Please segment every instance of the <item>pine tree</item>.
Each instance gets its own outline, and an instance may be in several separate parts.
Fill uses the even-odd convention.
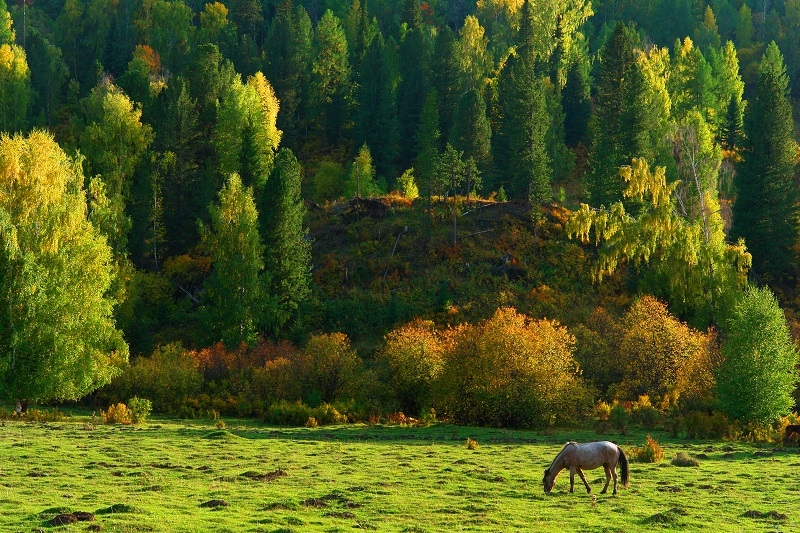
[[[328,141],[337,142],[347,119],[347,109],[350,97],[351,83],[351,72],[346,38],[339,19],[329,10],[324,14],[316,28],[315,43],[315,56],[312,62],[312,96],[314,100],[323,148],[327,145]]]
[[[450,137],[452,145],[458,150],[463,151],[466,158],[472,158],[481,168],[486,168],[490,162],[491,152],[491,127],[486,112],[486,105],[481,92],[477,89],[470,89],[461,97]]]
[[[426,98],[422,109],[421,120],[416,135],[416,143],[419,148],[416,158],[415,163],[423,190],[428,199],[429,207],[436,177],[436,171],[439,154],[439,145],[441,136],[439,126],[438,104],[437,106],[438,96],[433,89]]]
[[[753,256],[754,271],[775,280],[781,278],[792,259],[792,247],[797,243],[798,195],[794,180],[796,168],[797,145],[794,139],[794,124],[788,94],[788,79],[783,57],[773,41],[768,46],[761,62],[755,98],[747,107],[744,126],[745,140],[742,146],[742,160],[734,181],[737,191],[737,197],[733,209],[733,223],[731,234],[744,238]]]
[[[592,119],[592,144],[590,152],[590,171],[588,175],[586,187],[590,202],[592,206],[608,205],[622,198],[623,184],[618,172],[621,165],[629,164],[631,155],[636,156],[640,154],[631,154],[622,145],[622,138],[626,133],[622,120],[622,114],[625,107],[625,100],[630,94],[626,87],[631,71],[635,69],[635,60],[634,47],[636,42],[635,33],[620,21],[616,26],[613,32],[600,52],[600,68],[597,82],[596,109]]]
[[[266,253],[264,261],[267,274],[267,292],[273,301],[266,317],[266,328],[274,333],[291,324],[303,302],[310,296],[311,272],[311,243],[306,239],[307,230],[303,225],[305,208],[301,192],[301,167],[291,150],[284,148],[278,152],[273,171],[268,180],[260,199],[260,220]]]
[[[742,100],[733,95],[731,97],[720,127],[719,134],[720,142],[723,148],[727,150],[735,150],[740,146],[743,135],[743,104]]]
[[[427,82],[428,56],[423,32],[421,27],[412,27],[405,35],[399,46],[399,79],[397,89],[397,104],[399,139],[399,161],[401,168],[408,167],[419,151],[418,147],[415,141],[420,122],[420,117],[426,96],[429,92]],[[415,4],[415,0],[409,1]]]
[[[440,129],[444,139],[448,138],[459,101],[459,94],[462,83],[459,74],[458,58],[459,54],[458,43],[453,32],[449,27],[445,26],[438,33],[435,41],[431,65],[430,81],[432,86],[437,92],[439,99],[439,107]]]
[[[531,67],[524,61],[512,55],[506,63],[498,82],[498,101],[497,105],[499,122],[494,144],[494,159],[498,174],[498,180],[494,185],[497,190],[502,185],[511,197],[530,199],[533,204],[540,204],[551,197],[550,175],[551,177],[550,160],[547,153],[546,138],[551,119],[547,112],[543,80],[535,76]]]
[[[312,38],[311,24],[307,13],[302,6],[294,8],[291,0],[283,0],[278,6],[264,48],[270,52],[266,56],[266,76],[273,83],[277,97],[281,104],[281,112],[278,116],[278,127],[285,132],[285,144],[294,147],[301,133],[303,119],[301,113],[310,96],[303,92],[307,89],[310,70]]]
[[[581,59],[573,63],[568,70],[566,84],[561,94],[562,98],[562,105],[565,116],[564,124],[565,130],[565,143],[570,147],[575,147],[580,142],[585,142],[588,134],[588,127],[591,114],[590,87],[591,86],[588,61]]]
[[[395,77],[383,37],[380,33],[373,40],[359,67],[357,96],[358,104],[356,116],[357,135],[356,140],[358,144],[368,143],[374,152],[375,165],[378,173],[384,176],[391,176],[391,168],[397,148],[397,115],[394,90],[393,90]]]

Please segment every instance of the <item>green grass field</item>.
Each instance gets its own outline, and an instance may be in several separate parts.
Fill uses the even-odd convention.
[[[587,495],[576,476],[576,493],[569,494],[569,472],[560,474],[553,493],[546,497],[541,486],[542,473],[566,440],[615,440],[625,449],[644,443],[644,433],[598,435],[588,430],[545,433],[467,428],[441,424],[426,428],[347,426],[288,429],[263,427],[248,421],[228,422],[228,430],[218,431],[211,422],[186,422],[154,419],[142,426],[101,426],[85,430],[85,416],[47,424],[6,421],[0,429],[0,531],[236,532],[349,531],[356,529],[399,532],[468,531],[796,531],[800,530],[800,453],[744,443],[683,441],[655,431],[652,435],[665,447],[666,459],[658,464],[631,463],[631,485],[615,496],[598,494],[605,479],[601,469],[586,472],[596,498]],[[57,514],[77,511],[91,512],[96,519],[62,526],[49,525]],[[700,467],[673,467],[669,460],[680,451],[700,457]],[[466,437],[476,438],[479,448],[467,450]],[[202,507],[211,500],[223,500],[229,505]]]

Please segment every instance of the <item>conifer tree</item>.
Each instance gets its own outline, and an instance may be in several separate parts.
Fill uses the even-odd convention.
[[[568,70],[565,87],[561,93],[563,110],[565,115],[564,125],[565,129],[565,142],[567,146],[574,147],[580,142],[585,142],[588,134],[588,127],[591,114],[589,63],[584,58],[574,62]]]
[[[550,160],[547,153],[546,136],[552,119],[547,112],[543,80],[535,76],[531,67],[523,60],[511,55],[507,61],[498,81],[498,101],[497,105],[499,124],[493,145],[494,149],[494,159],[498,174],[498,181],[494,184],[496,189],[502,185],[511,197],[520,198],[529,198],[533,204],[540,204],[551,197],[550,177],[551,175]]]
[[[423,194],[427,195],[429,206],[434,189],[437,164],[439,156],[439,147],[441,135],[439,127],[438,102],[438,96],[434,89],[427,95],[422,109],[421,120],[416,135],[416,142],[418,149],[415,164],[423,189]]]
[[[265,47],[269,52],[266,56],[266,76],[274,86],[277,97],[281,104],[281,111],[278,117],[278,126],[285,134],[285,144],[293,147],[301,133],[303,120],[302,112],[307,106],[310,95],[305,93],[308,88],[308,81],[310,70],[312,39],[311,23],[307,13],[302,6],[294,7],[291,0],[283,0],[279,5],[268,34]]]
[[[419,151],[418,147],[415,141],[420,122],[420,117],[426,96],[429,92],[427,83],[428,57],[424,35],[421,25],[410,25],[399,45],[399,78],[397,88],[397,105],[399,140],[399,156],[401,168],[410,166],[410,163]],[[416,0],[410,0],[406,3],[416,4]]]
[[[632,94],[628,89],[630,74],[636,67],[634,48],[637,41],[634,32],[624,24],[619,22],[600,53],[600,68],[597,82],[596,109],[592,119],[592,144],[590,154],[590,168],[586,186],[590,204],[594,206],[608,205],[622,198],[623,185],[619,173],[619,167],[630,162],[631,157],[640,155],[630,153],[623,144],[623,136],[633,137],[637,132],[626,132],[623,122],[623,112],[627,107],[629,115],[636,111],[625,105],[625,101]]]
[[[265,323],[267,330],[276,333],[296,319],[299,307],[310,296],[311,272],[311,244],[306,238],[308,231],[303,225],[305,207],[301,193],[302,174],[300,164],[290,149],[284,148],[277,153],[274,166],[260,199],[260,221],[265,248],[264,262],[267,273],[265,281],[270,301]]]
[[[460,100],[453,127],[450,134],[451,144],[458,150],[463,151],[466,158],[473,158],[475,162],[483,168],[489,164],[491,153],[491,127],[486,112],[486,105],[480,90],[473,88],[464,93]]]
[[[432,87],[436,90],[439,98],[439,107],[440,129],[444,139],[448,138],[459,102],[460,89],[462,85],[458,63],[459,59],[458,42],[453,31],[446,25],[438,32],[434,45],[433,55],[431,61],[431,72],[430,79]]]
[[[791,105],[788,98],[788,79],[783,57],[773,41],[768,45],[760,66],[755,98],[747,107],[744,125],[745,139],[742,146],[742,160],[734,181],[737,191],[737,197],[733,209],[733,225],[731,231],[734,236],[744,238],[753,256],[754,269],[757,274],[778,280],[784,273],[792,258],[792,248],[798,239],[798,194],[794,179],[796,170],[797,154]]]
[[[397,146],[397,115],[394,89],[394,73],[383,37],[380,33],[373,39],[359,67],[357,96],[358,106],[356,116],[357,136],[356,140],[358,144],[368,143],[372,148],[377,172],[384,176],[389,176]]]
[[[346,121],[351,87],[351,72],[346,38],[339,19],[328,9],[317,25],[315,37],[315,54],[311,69],[312,77],[312,97],[315,102],[316,114],[323,148],[330,142],[338,141]]]

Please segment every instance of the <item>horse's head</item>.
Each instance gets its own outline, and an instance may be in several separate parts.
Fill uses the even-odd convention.
[[[542,479],[544,491],[547,495],[551,492],[554,486],[555,476],[551,472],[549,468],[544,471],[543,481]]]

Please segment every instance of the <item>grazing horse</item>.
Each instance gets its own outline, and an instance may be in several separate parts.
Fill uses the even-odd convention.
[[[787,425],[785,429],[785,435],[783,441],[785,446],[788,446],[792,441],[793,437],[797,436],[800,440],[800,425],[795,424],[793,425]]]
[[[601,493],[605,494],[612,476],[614,481],[613,494],[617,494],[617,480],[616,465],[620,464],[623,487],[627,487],[629,483],[629,472],[628,461],[622,449],[612,442],[604,441],[585,443],[568,442],[555,458],[549,468],[544,471],[543,484],[545,493],[549,494],[554,486],[556,478],[562,469],[570,469],[570,493],[574,492],[574,478],[576,471],[590,493],[591,489],[585,478],[582,469],[593,469],[603,466],[606,474],[606,483]]]

